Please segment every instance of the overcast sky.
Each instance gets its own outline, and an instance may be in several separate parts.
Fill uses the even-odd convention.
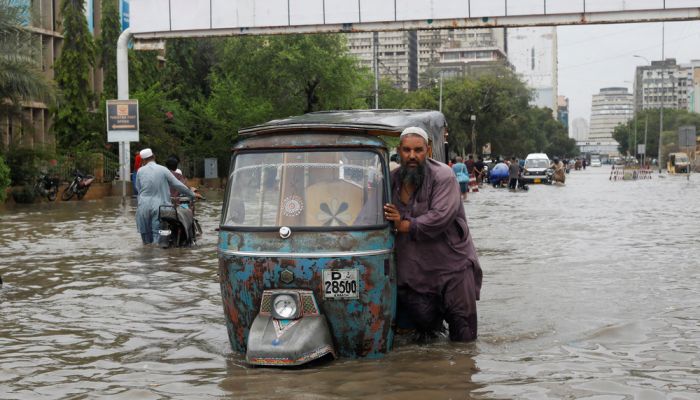
[[[643,59],[633,57],[639,55],[649,60],[661,60],[662,23],[575,26],[563,26],[558,28],[559,66],[559,94],[568,97],[570,102],[569,122],[580,116],[589,121],[592,96],[602,87],[617,86],[628,87],[632,92],[635,66],[649,64]],[[691,22],[665,22],[665,58],[676,58],[678,63],[686,63],[693,59],[700,60],[700,21]]]

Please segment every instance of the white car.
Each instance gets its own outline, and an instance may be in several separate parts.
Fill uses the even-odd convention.
[[[550,168],[551,162],[548,156],[543,153],[531,153],[526,158],[523,169],[522,178],[525,182],[532,183],[551,183],[552,170]]]
[[[602,165],[601,161],[598,159],[591,159],[590,164],[591,167],[601,167]]]

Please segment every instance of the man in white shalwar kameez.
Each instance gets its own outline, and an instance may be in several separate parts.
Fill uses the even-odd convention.
[[[194,200],[195,195],[188,187],[176,179],[170,171],[163,166],[156,164],[154,155],[151,149],[147,148],[140,151],[143,164],[136,174],[135,185],[138,192],[138,205],[136,213],[136,224],[144,244],[158,243],[160,226],[158,213],[160,205],[171,205],[170,189],[171,187]]]

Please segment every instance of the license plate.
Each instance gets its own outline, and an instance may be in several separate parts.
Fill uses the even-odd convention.
[[[541,183],[541,179],[539,178],[535,178],[534,181],[534,183]]]
[[[159,230],[159,235],[162,236],[169,236],[171,233],[171,231],[169,230]]]
[[[359,285],[358,276],[358,269],[339,269],[337,270],[323,270],[323,286],[324,298],[329,299],[359,299],[358,287]]]

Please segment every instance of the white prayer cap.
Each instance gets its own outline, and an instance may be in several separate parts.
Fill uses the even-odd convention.
[[[151,157],[154,155],[151,149],[149,148],[147,148],[140,151],[140,155],[142,159],[146,159]]]
[[[176,173],[181,174],[182,174],[182,172],[179,168],[175,170]]]
[[[427,142],[429,142],[428,133],[427,135],[426,131],[419,127],[408,127],[403,130],[400,136],[400,138],[402,138],[407,135],[411,134],[420,136]]]

